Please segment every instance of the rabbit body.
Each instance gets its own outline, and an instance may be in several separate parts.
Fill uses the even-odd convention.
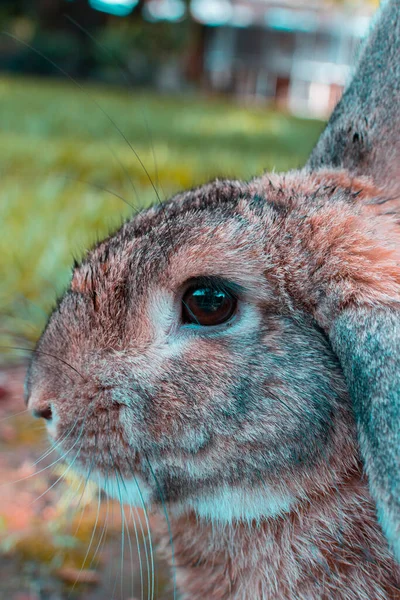
[[[161,517],[158,526],[158,535],[164,532],[159,548],[175,568],[178,587],[183,592],[182,599],[283,600],[345,600],[396,599],[400,597],[399,572],[376,520],[375,509],[360,472],[355,471],[352,477],[322,494],[314,496],[287,515],[251,524],[239,524],[222,527],[201,523],[193,513],[170,521],[174,543],[174,561],[171,557],[170,535]]]
[[[140,214],[95,248],[74,271],[70,288],[49,320],[28,375],[27,391],[37,406],[51,402],[64,452],[80,444],[76,464],[86,476],[89,469],[108,492],[128,501],[169,508],[179,586],[186,598],[395,598],[399,593],[399,570],[382,534],[360,468],[354,420],[343,371],[326,337],[337,313],[378,303],[389,307],[400,296],[399,227],[393,205],[368,179],[353,178],[341,170],[266,177],[247,183],[219,181],[182,195]],[[204,273],[234,281],[243,299],[237,320],[211,335],[178,326],[177,296],[184,282]],[[72,363],[78,372],[65,372],[49,354]],[[140,499],[127,491],[134,485],[142,488]],[[120,492],[110,489],[115,478]]]
[[[395,600],[400,594],[400,518],[400,126],[400,0],[388,0],[365,47],[354,78],[303,171],[262,177],[249,182],[218,181],[178,195],[135,216],[74,266],[71,284],[55,309],[38,344],[28,372],[25,395],[30,406],[49,421],[49,432],[75,467],[120,500],[159,511],[160,546],[171,561],[183,599],[288,600]],[[206,281],[236,302],[233,316],[214,327],[203,327],[199,321],[185,322],[185,295],[193,282]]]
[[[160,547],[175,569],[178,585],[185,599],[272,599],[321,600],[325,599],[362,600],[373,598],[391,599],[400,598],[400,570],[382,534],[364,474],[358,462],[359,452],[350,414],[341,414],[348,425],[346,432],[337,421],[334,426],[340,438],[335,455],[314,471],[314,482],[300,483],[299,470],[294,473],[288,487],[302,490],[302,499],[286,512],[269,519],[258,516],[253,521],[224,523],[200,520],[195,511],[171,518],[174,557],[172,561],[170,535],[164,520],[159,520],[159,532],[164,532]],[[361,301],[373,304],[383,294],[386,303],[395,302],[399,290],[400,274],[397,267],[399,250],[400,200],[388,198],[366,178],[354,178],[344,171],[321,171],[312,174],[294,173],[281,177],[266,177],[251,183],[248,189],[251,197],[267,197],[284,222],[277,217],[277,237],[274,245],[270,227],[266,254],[273,265],[271,270],[287,312],[299,323],[298,308],[303,306],[318,316],[328,330],[339,305],[360,301],[365,276],[366,294]],[[284,335],[277,322],[270,329],[280,331],[272,351],[280,355],[289,352],[282,340]],[[321,363],[321,356],[313,355],[310,344],[308,350],[317,370]],[[345,396],[336,408],[342,410],[347,403]],[[340,390],[340,376],[334,373],[333,379]],[[316,373],[308,372],[303,364],[304,376],[316,377]],[[290,387],[290,373],[281,379]],[[307,444],[316,433],[311,426]],[[310,193],[315,200],[310,209]],[[334,298],[329,298],[330,287]]]
[[[231,599],[362,600],[371,598],[400,599],[400,569],[387,545],[377,521],[376,511],[358,460],[358,446],[351,425],[346,433],[342,431],[340,437],[350,442],[348,447],[342,446],[327,471],[321,466],[316,473],[317,487],[305,488],[304,498],[289,511],[274,518],[225,524],[200,521],[194,512],[170,519],[175,552],[172,560],[170,538],[164,519],[158,520],[159,533],[163,532],[160,548],[175,569],[179,589],[183,590],[183,599]],[[269,176],[250,184],[251,193],[265,197],[265,189],[275,210],[285,215],[286,225],[279,224],[279,237],[286,228],[288,244],[282,266],[280,291],[290,282],[292,309],[295,313],[293,298],[319,311],[328,329],[338,302],[346,304],[355,300],[353,294],[361,292],[363,276],[368,279],[368,296],[363,301],[374,303],[369,278],[375,279],[377,296],[391,294],[394,302],[398,293],[399,273],[397,268],[399,248],[400,200],[388,198],[367,179],[350,177],[345,171],[321,171],[312,175],[294,173],[281,177]],[[327,283],[331,277],[335,281],[333,307],[328,300]],[[314,195],[315,206],[309,211],[309,195]],[[356,278],[352,283],[346,277],[352,270]],[[274,351],[278,353],[288,351],[276,344]],[[274,275],[278,277],[278,259],[274,262]],[[342,270],[343,291],[338,285]],[[275,254],[269,246],[268,258]],[[335,257],[335,250],[346,255]],[[285,244],[280,238],[280,251]],[[350,245],[357,251],[348,252]],[[317,277],[312,283],[311,272]]]

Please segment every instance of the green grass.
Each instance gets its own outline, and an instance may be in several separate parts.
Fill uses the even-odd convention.
[[[218,176],[247,179],[266,170],[282,171],[303,165],[323,126],[322,122],[296,119],[261,107],[240,107],[233,102],[187,97],[169,97],[88,86],[83,91],[69,82],[0,78],[0,223],[0,311],[2,322],[3,340],[10,337],[35,340],[46,320],[46,314],[57,296],[68,283],[72,256],[78,256],[98,238],[116,227],[132,210],[120,200],[101,188],[112,190],[136,206],[145,206],[155,200],[155,194],[139,162],[112,120],[136,150],[153,178],[157,179],[163,197]],[[154,163],[155,155],[158,175]]]

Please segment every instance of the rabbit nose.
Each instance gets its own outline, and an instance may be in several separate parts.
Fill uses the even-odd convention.
[[[50,404],[49,399],[37,397],[36,394],[31,394],[28,399],[27,403],[28,407],[32,412],[33,416],[37,418],[42,418],[48,421],[51,421],[53,417],[53,412],[51,402]]]
[[[49,405],[39,409],[34,409],[33,412],[34,417],[39,418],[43,418],[48,421],[52,421],[52,410],[51,405]]]

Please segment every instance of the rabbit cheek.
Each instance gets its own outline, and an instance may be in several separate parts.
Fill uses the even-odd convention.
[[[234,402],[231,392],[232,382],[235,386],[241,381],[240,372],[243,354],[232,349],[233,342],[228,343],[220,339],[202,339],[194,337],[186,341],[180,356],[171,356],[165,359],[152,380],[151,400],[146,404],[146,412],[144,416],[148,442],[155,447],[155,453],[162,453],[162,462],[167,469],[178,466],[187,474],[189,470],[201,477],[207,469],[206,458],[213,438],[222,432],[229,433],[236,422]]]

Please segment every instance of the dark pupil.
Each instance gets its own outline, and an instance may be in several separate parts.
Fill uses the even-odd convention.
[[[193,323],[204,326],[218,325],[228,320],[233,314],[236,304],[235,299],[225,291],[204,287],[188,290],[183,299],[183,320],[187,323]]]

